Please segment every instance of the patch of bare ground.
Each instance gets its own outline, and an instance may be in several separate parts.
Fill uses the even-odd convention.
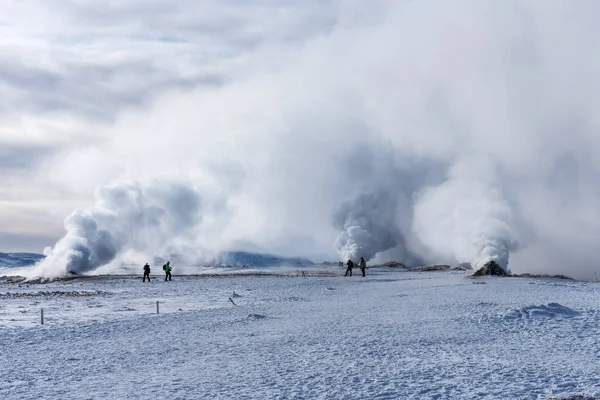
[[[89,292],[87,291],[38,291],[40,292],[4,293],[0,293],[0,299],[32,298],[43,297],[43,298],[70,297],[83,297],[104,296],[112,294],[112,293],[100,291]]]
[[[574,280],[574,279],[568,276],[564,275],[558,275],[538,274],[533,274],[526,273],[522,274],[516,274],[510,275],[511,277],[524,278],[546,278],[557,279]]]

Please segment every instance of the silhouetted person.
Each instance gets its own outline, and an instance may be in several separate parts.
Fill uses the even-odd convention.
[[[148,282],[150,282],[150,267],[148,263],[146,263],[143,268],[144,272],[143,278],[143,282],[145,282],[146,278],[148,278]]]
[[[354,266],[354,264],[352,260],[348,260],[347,263],[347,268],[346,272],[344,276],[352,276],[352,270]]]
[[[170,265],[170,261],[167,262],[167,263],[163,265],[163,270],[164,270],[166,275],[165,277],[165,281],[171,281],[171,274],[172,268]]]
[[[366,275],[366,262],[363,257],[362,258],[361,256],[359,265],[362,273],[362,276],[365,277]]]

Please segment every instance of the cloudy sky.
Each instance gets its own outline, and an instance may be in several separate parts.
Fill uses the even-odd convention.
[[[600,48],[596,43],[600,5],[595,1],[391,1],[323,0],[191,1],[127,0],[100,2],[89,0],[3,0],[0,9],[0,251],[41,251],[65,235],[65,219],[76,210],[94,219],[99,207],[121,221],[133,216],[114,193],[154,193],[156,185],[195,194],[193,225],[181,238],[171,224],[168,231],[180,241],[209,250],[243,248],[330,259],[364,256],[425,262],[474,262],[495,259],[517,271],[573,272],[588,275],[595,269],[596,244],[600,236]],[[120,249],[142,251],[137,234],[145,225],[118,230]],[[177,200],[161,202],[167,210],[178,210]]]

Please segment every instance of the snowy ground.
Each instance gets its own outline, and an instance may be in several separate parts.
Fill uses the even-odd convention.
[[[0,283],[0,399],[193,399],[200,398],[233,399],[471,399],[545,399],[552,396],[574,394],[600,395],[600,312],[598,306],[600,284],[546,279],[502,278],[470,279],[460,272],[405,272],[384,269],[370,270],[368,278],[320,277],[174,277],[172,283],[157,279],[143,284],[140,278],[116,277],[78,280],[40,285]],[[39,311],[45,308],[45,324],[40,326]],[[156,300],[160,302],[160,314],[156,315]],[[341,276],[344,269],[331,268]]]

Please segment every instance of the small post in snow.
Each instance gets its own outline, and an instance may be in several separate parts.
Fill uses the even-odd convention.
[[[159,314],[159,301],[156,301],[156,313]]]
[[[41,312],[41,325],[45,324],[44,323],[44,311],[42,307]]]

